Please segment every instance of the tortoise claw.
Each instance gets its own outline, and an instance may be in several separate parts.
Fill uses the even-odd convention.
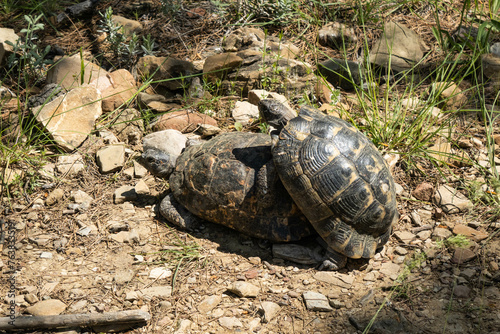
[[[322,263],[319,267],[320,272],[321,271],[337,271],[345,267],[347,263],[347,257],[339,253],[331,251],[328,251]]]

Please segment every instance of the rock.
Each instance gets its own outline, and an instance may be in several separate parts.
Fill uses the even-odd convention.
[[[219,318],[219,324],[223,327],[227,328],[228,329],[232,329],[236,327],[243,327],[243,325],[239,319],[235,317],[223,317]]]
[[[43,252],[40,254],[40,258],[45,259],[51,259],[53,258],[53,254],[50,252]]]
[[[102,94],[93,86],[87,86],[85,87],[78,87],[70,91],[64,96],[59,97],[45,105],[38,108],[32,111],[36,118],[45,128],[60,147],[66,151],[71,151],[80,145],[87,137],[89,133],[93,130],[96,119],[102,114],[101,103],[100,99]]]
[[[454,252],[454,253],[451,260],[452,263],[461,264],[469,261],[473,259],[476,255],[472,250],[465,248],[457,248]]]
[[[406,244],[408,244],[413,240],[414,240],[416,236],[412,233],[407,231],[396,231],[394,234],[397,239]]]
[[[380,268],[379,271],[382,274],[394,280],[396,279],[400,270],[400,266],[394,263],[390,262],[384,262],[386,263],[382,263]]]
[[[133,32],[134,33],[138,34],[142,32],[143,28],[141,23],[137,21],[125,18],[121,16],[116,15],[112,15],[112,16],[111,20],[117,25],[121,26],[123,34],[127,37],[132,36]]]
[[[478,242],[487,238],[488,234],[477,230],[466,226],[461,224],[456,224],[453,230],[453,233],[458,235],[459,234],[466,236],[477,242]]]
[[[442,101],[439,105],[440,108],[444,110],[457,110],[464,106],[467,101],[467,97],[462,91],[455,83],[451,82],[437,82],[432,85],[432,88]]]
[[[273,255],[275,258],[279,258],[303,264],[314,264],[318,263],[321,259],[316,257],[313,251],[309,248],[301,245],[293,244],[287,243],[289,244],[273,244],[272,249]]]
[[[227,73],[235,70],[241,66],[243,59],[234,53],[228,52],[230,53],[224,53],[218,54],[208,57],[205,61],[203,68],[203,72],[204,78],[210,82],[214,82],[216,80],[220,80],[226,77]]]
[[[398,246],[394,248],[394,252],[399,255],[404,255],[408,254],[408,253],[407,249],[403,247]]]
[[[55,167],[58,172],[63,175],[68,177],[72,177],[76,176],[79,172],[85,168],[84,161],[82,155],[78,153],[74,153],[76,154],[59,156],[56,163]]]
[[[339,87],[345,90],[353,90],[355,86],[361,85],[361,78],[363,71],[362,64],[353,61],[331,58],[318,64],[317,70],[326,80],[336,88]]]
[[[259,111],[257,106],[245,101],[237,101],[234,108],[232,112],[232,116],[236,122],[243,124],[241,125],[246,125],[254,121],[259,119]]]
[[[68,90],[82,85],[81,76],[82,72],[84,75],[83,84],[89,84],[91,80],[95,82],[95,78],[104,77],[109,73],[97,65],[86,60],[83,60],[84,68],[82,71],[82,61],[79,53],[72,56],[56,57],[54,60],[54,64],[47,73],[46,83],[53,83],[58,84],[65,89]],[[92,101],[96,101],[98,99],[91,98],[90,100],[86,99],[84,104]]]
[[[151,287],[140,290],[140,292],[144,297],[149,299],[154,298],[166,298],[171,297],[172,291],[172,287],[170,286],[154,286],[156,287]]]
[[[134,277],[134,271],[130,269],[124,269],[116,272],[113,278],[114,282],[118,285],[122,285],[127,283],[131,281]]]
[[[197,132],[201,134],[202,138],[210,137],[218,134],[222,131],[221,130],[219,127],[208,124],[198,124],[198,127]]]
[[[429,239],[432,233],[431,231],[427,230],[426,231],[422,231],[417,233],[417,238],[421,240],[425,240]]]
[[[471,290],[468,286],[464,285],[458,285],[454,287],[453,293],[455,297],[460,298],[468,298],[470,294]]]
[[[164,279],[172,276],[172,272],[170,269],[166,268],[161,268],[157,267],[159,268],[153,268],[150,273],[148,277],[156,280],[157,279]]]
[[[24,299],[30,304],[34,304],[38,302],[40,302],[39,301],[38,297],[35,294],[29,293],[25,295],[24,294]]]
[[[64,190],[57,188],[50,192],[45,201],[45,203],[48,207],[49,206],[53,205],[61,200],[64,196]]]
[[[500,82],[500,56],[496,54],[490,53],[486,54],[481,55],[481,65],[483,69],[482,73],[493,82],[497,83]]]
[[[114,195],[114,202],[115,204],[119,204],[123,203],[127,201],[132,201],[136,199],[137,197],[137,193],[135,192],[135,188],[132,186],[125,185],[115,190]]]
[[[351,287],[354,281],[354,276],[349,275],[336,272],[318,271],[313,276],[316,280],[327,283],[347,289]]]
[[[357,38],[353,28],[338,22],[330,22],[325,25],[319,30],[318,35],[318,41],[320,45],[336,49],[343,50],[344,47],[348,47],[352,43],[357,43]]]
[[[120,69],[107,74],[105,77],[96,79],[96,87],[102,92],[102,108],[103,112],[110,112],[123,106],[125,106],[130,103],[137,91],[135,80],[131,73],[124,69]]]
[[[19,37],[15,32],[13,29],[5,28],[0,28],[0,65],[4,64],[8,56],[12,53],[14,47],[4,42],[8,41],[15,45],[18,41]]]
[[[451,144],[448,142],[443,142],[439,139],[437,143],[431,147],[429,148],[429,152],[433,152],[428,154],[438,162],[442,164],[454,163],[452,162],[454,161],[451,155]]]
[[[269,322],[277,315],[281,308],[279,305],[273,302],[268,301],[264,301],[260,303],[260,307],[259,311],[263,316],[262,320],[265,324]]]
[[[304,293],[303,291],[303,296],[306,306],[307,309],[311,311],[323,311],[328,312],[333,311],[333,309],[330,305],[327,297],[320,293],[311,291],[305,291]]]
[[[191,331],[193,324],[193,322],[187,319],[180,319],[176,327],[176,329],[173,334],[183,334],[190,333],[193,331]]]
[[[147,55],[139,59],[136,67],[138,75],[144,78],[150,78],[154,81],[157,81],[159,85],[171,90],[175,90],[185,88],[187,87],[190,81],[189,76],[193,74],[194,70],[194,65],[190,62],[170,57],[159,57]]]
[[[424,201],[431,201],[434,194],[434,187],[433,185],[429,183],[424,182],[420,184],[413,190],[412,195],[419,200]]]
[[[184,133],[192,132],[196,130],[198,124],[207,124],[217,126],[217,121],[211,117],[207,115],[196,112],[182,111],[178,111],[165,114],[159,117],[158,120],[153,123],[152,126],[153,131],[160,131],[168,129],[174,129]]]
[[[455,189],[447,185],[440,185],[435,194],[433,199],[435,204],[441,207],[443,211],[449,214],[457,213],[466,211],[472,208],[473,206],[472,202],[468,200],[465,196],[460,193]]]
[[[26,308],[26,312],[34,316],[38,316],[57,315],[61,314],[67,307],[64,303],[59,300],[55,299],[49,299],[47,300],[41,301],[33,305]]]
[[[135,186],[135,191],[137,195],[146,195],[150,194],[150,192],[149,188],[145,182],[143,181],[145,180],[140,180]]]
[[[133,108],[129,108],[122,110],[113,118],[111,123],[109,123],[111,129],[116,135],[120,142],[128,143],[132,145],[139,144],[143,136],[144,130],[144,125],[141,113],[137,110]]]
[[[260,292],[260,288],[250,283],[245,282],[241,281],[237,281],[233,283],[232,287],[228,290],[233,293],[240,297],[254,297],[258,296]]]
[[[116,145],[110,145],[103,148],[96,152],[96,162],[102,174],[112,173],[119,170],[124,166],[125,160],[125,146],[121,144]]]
[[[69,309],[69,312],[74,313],[83,313],[82,310],[87,306],[88,302],[87,300],[82,300],[84,299],[80,300],[71,305]],[[60,331],[59,334],[61,333]]]
[[[93,199],[92,197],[83,191],[81,190],[77,190],[75,191],[71,191],[70,194],[70,200],[71,198],[74,202],[79,204],[84,203],[92,203]]]
[[[134,176],[137,178],[143,178],[147,175],[148,171],[145,167],[136,161],[134,159],[133,164]]]
[[[222,297],[219,295],[211,295],[213,296],[206,297],[197,307],[199,312],[203,314],[206,314],[210,312],[222,301]]]
[[[432,238],[435,239],[441,240],[445,240],[448,238],[452,236],[452,232],[446,228],[442,228],[438,227],[439,228],[435,228],[432,234]]]
[[[390,64],[391,69],[397,72],[403,71],[409,69],[421,60],[426,49],[424,43],[416,33],[402,24],[390,21],[384,25],[384,31],[382,37],[374,43],[369,55],[369,62],[388,68]]]

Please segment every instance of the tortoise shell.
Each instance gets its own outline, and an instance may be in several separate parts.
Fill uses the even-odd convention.
[[[332,249],[351,258],[371,258],[377,249],[387,242],[391,232],[391,226],[398,218],[396,206],[395,185],[387,164],[372,142],[352,125],[340,119],[322,113],[311,107],[303,107],[298,116],[290,120],[281,131],[272,151],[275,165],[283,183],[295,202],[321,236]]]
[[[297,240],[314,233],[314,229],[297,207],[279,179],[272,162],[271,143],[270,137],[264,134],[244,133],[237,132],[220,135],[202,144],[188,147],[177,159],[175,170],[169,179],[170,187],[176,200],[196,216],[208,221],[221,224],[251,236],[278,242],[283,242]]]

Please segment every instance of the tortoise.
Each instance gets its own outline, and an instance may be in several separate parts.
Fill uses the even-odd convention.
[[[259,102],[259,111],[262,118],[276,129],[271,133],[273,143],[272,152],[276,169],[286,189],[300,209],[326,243],[330,252],[330,263],[324,262],[334,270],[344,266],[347,258],[371,258],[388,241],[392,227],[399,217],[396,206],[395,184],[387,164],[373,143],[352,125],[338,118],[324,114],[316,109],[306,106],[302,107],[297,117],[290,119],[286,108],[276,100],[264,99]]]
[[[201,144],[187,147],[177,158],[173,172],[170,169],[172,160],[170,154],[163,149],[145,144],[144,151],[142,155],[145,166],[152,174],[168,179],[171,191],[160,203],[160,214],[170,222],[183,228],[192,229],[199,223],[199,218],[226,226],[250,236],[277,242],[295,241],[315,233],[314,229],[296,206],[281,182],[275,170],[271,152],[271,138],[265,134],[234,132],[219,135]]]

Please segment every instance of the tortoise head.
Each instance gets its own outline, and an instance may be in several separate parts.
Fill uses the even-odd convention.
[[[293,118],[297,116],[296,114],[284,105],[277,100],[273,99],[264,99],[259,102],[258,107],[260,115],[266,122],[280,132],[287,123]]]
[[[155,176],[167,179],[171,175],[174,170],[177,157],[171,154],[159,149],[155,148],[149,148],[144,150],[142,154],[142,164]]]

